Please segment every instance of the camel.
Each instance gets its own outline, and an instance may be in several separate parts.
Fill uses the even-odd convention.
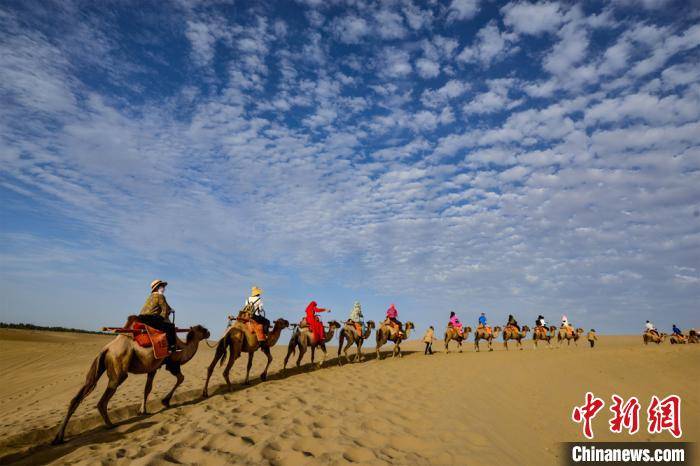
[[[561,345],[562,340],[566,340],[568,347],[572,339],[576,347],[577,345],[577,341],[584,332],[583,328],[578,328],[570,334],[564,327],[560,327],[557,336],[557,340],[558,346],[562,346]]]
[[[556,326],[549,326],[549,328],[535,328],[533,331],[533,335],[534,347],[537,348],[539,340],[546,341],[549,348],[551,348],[551,340],[555,338],[556,332]]]
[[[288,346],[288,352],[284,360],[283,369],[285,371],[290,356],[295,353],[296,347],[299,346],[299,354],[297,359],[296,366],[299,367],[307,348],[311,348],[311,363],[314,364],[315,354],[315,349],[319,346],[323,354],[322,360],[317,364],[317,368],[321,368],[325,361],[327,353],[326,348],[326,343],[330,342],[334,336],[336,330],[340,328],[340,324],[336,321],[329,321],[328,325],[329,327],[325,334],[325,340],[319,342],[314,339],[310,328],[298,326],[290,339]]]
[[[357,349],[353,361],[357,362],[362,361],[363,357],[361,352],[364,341],[370,337],[371,332],[375,327],[375,322],[371,320],[366,323],[366,328],[363,334],[359,335],[353,323],[346,323],[339,333],[338,360],[338,364],[341,365],[341,352],[342,350],[346,362],[349,362],[347,354],[349,347],[355,344]],[[344,348],[343,346],[344,340],[348,340]]]
[[[689,331],[688,339],[688,343],[693,344],[700,343],[700,339],[698,338],[698,334],[696,330],[693,329]]]
[[[166,358],[156,359],[151,348],[145,348],[136,343],[131,335],[120,335],[105,346],[94,360],[86,376],[86,380],[81,388],[71,401],[66,414],[52,443],[59,444],[63,442],[68,421],[84,398],[94,390],[101,375],[106,372],[109,379],[107,388],[96,406],[108,428],[115,427],[108,415],[108,403],[119,387],[126,379],[129,373],[136,374],[147,374],[143,402],[140,409],[140,413],[147,414],[147,399],[151,390],[156,371],[165,363],[167,368],[177,379],[173,388],[161,401],[165,407],[169,407],[171,399],[176,388],[185,380],[179,367],[192,359],[197,351],[200,341],[207,339],[210,335],[209,330],[199,325],[190,328],[185,343],[178,338],[176,347],[181,350]],[[124,328],[129,328],[135,317],[130,316]]]
[[[660,335],[656,335],[658,334],[647,331],[646,330],[643,334],[643,341],[646,346],[649,342],[658,344],[662,343],[667,336],[667,333],[661,333]]]
[[[504,346],[508,351],[508,340],[516,340],[520,350],[523,350],[522,341],[530,330],[528,326],[524,325],[520,330],[512,326],[506,326],[503,331],[503,336]]]
[[[673,334],[669,336],[669,340],[671,344],[686,344],[688,340],[688,338],[684,336],[680,336],[675,334]]]
[[[463,332],[461,336],[458,331],[451,325],[453,324],[449,324],[445,332],[444,340],[445,348],[445,352],[449,354],[449,343],[452,339],[458,343],[459,352],[462,353],[462,342],[468,339],[468,334],[473,330],[468,326],[463,328]]]
[[[395,342],[392,353],[392,357],[397,356],[402,357],[400,346],[400,343],[404,340],[408,339],[409,334],[415,327],[411,321],[407,321],[404,326],[404,330],[403,335],[399,336],[398,330],[390,326],[385,322],[382,323],[376,332],[376,350],[377,360],[381,360],[379,348],[389,341]]]
[[[260,377],[262,381],[266,381],[268,369],[273,358],[270,350],[277,342],[283,330],[289,327],[289,322],[284,319],[277,319],[274,323],[273,329],[266,337],[266,345],[261,345],[256,335],[252,334],[246,325],[241,322],[235,322],[218,342],[214,357],[207,370],[207,375],[202,395],[204,398],[208,397],[208,384],[213,371],[218,361],[222,366],[226,360],[228,348],[229,361],[223,373],[229,391],[233,388],[229,377],[230,371],[236,359],[244,352],[248,354],[248,360],[244,384],[248,385],[250,371],[255,352],[260,349],[267,356],[267,363]]]
[[[474,335],[474,346],[476,351],[480,352],[479,341],[483,339],[487,341],[488,345],[489,351],[493,351],[492,344],[492,340],[497,337],[501,329],[500,325],[493,328],[491,333],[488,333],[485,328],[481,327],[476,329]]]

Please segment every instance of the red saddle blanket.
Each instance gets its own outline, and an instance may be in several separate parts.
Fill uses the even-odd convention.
[[[259,341],[263,341],[265,340],[265,336],[264,334],[262,325],[252,320],[248,320],[246,324],[250,332],[256,335],[256,336]]]
[[[138,330],[146,330],[146,333],[139,333],[135,334],[134,339],[139,346],[146,348],[151,347],[153,348],[154,356],[158,359],[166,357],[170,354],[169,351],[166,333],[139,322],[134,322],[131,329]]]

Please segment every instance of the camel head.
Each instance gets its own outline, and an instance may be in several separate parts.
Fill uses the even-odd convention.
[[[374,329],[376,324],[375,323],[373,320],[370,320],[366,322],[366,327],[370,329]]]
[[[584,333],[584,329],[582,328],[577,328],[576,331],[576,333],[580,335]]]
[[[332,320],[328,322],[329,330],[335,331],[336,330],[342,327],[341,326],[338,321]]]
[[[492,330],[494,337],[500,332],[501,332],[502,328],[499,326],[495,326]]]
[[[551,325],[549,327],[549,331],[551,332],[555,332],[557,328],[555,327],[557,326]]]
[[[413,323],[414,322],[408,321],[405,324],[405,328],[407,331],[410,330],[414,329],[415,327]]]
[[[527,325],[523,325],[521,328],[521,331],[525,334],[530,331],[530,329]]]
[[[199,341],[207,339],[210,337],[210,332],[204,327],[200,325],[196,325],[192,327],[191,326],[186,338],[187,344],[194,340]]]
[[[469,326],[468,326],[464,328],[464,332],[466,333],[470,333],[472,332],[472,328]]]
[[[274,321],[274,326],[273,331],[288,328],[290,324],[286,319],[280,318]]]

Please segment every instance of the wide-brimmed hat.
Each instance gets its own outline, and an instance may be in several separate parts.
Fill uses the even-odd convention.
[[[167,286],[168,283],[159,279],[157,279],[152,282],[151,283],[150,288],[151,286],[151,291],[155,291],[159,286]]]
[[[257,286],[253,286],[251,289],[251,296],[260,296],[262,293],[262,289],[258,288]]]

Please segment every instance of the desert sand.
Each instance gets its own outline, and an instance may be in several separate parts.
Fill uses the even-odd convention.
[[[470,339],[462,352],[442,353],[442,342],[435,343],[436,355],[424,356],[419,341],[404,342],[404,358],[376,360],[366,346],[367,361],[339,366],[333,356],[320,371],[310,367],[279,373],[287,346],[275,347],[270,379],[260,384],[257,377],[263,366],[263,354],[256,355],[251,386],[240,386],[246,362],[239,359],[234,367],[236,385],[233,392],[224,391],[220,367],[215,371],[208,400],[200,397],[203,381],[213,350],[202,344],[193,361],[182,368],[187,379],[175,395],[172,409],[163,409],[159,402],[175,380],[165,369],[158,372],[150,405],[151,415],[136,416],[146,376],[130,376],[112,399],[110,413],[119,426],[107,431],[94,407],[106,384],[105,376],[70,421],[65,445],[48,446],[71,398],[80,387],[90,363],[109,336],[2,329],[0,333],[0,462],[80,464],[338,464],[352,462],[367,464],[559,464],[559,442],[582,440],[581,428],[570,420],[572,406],[582,404],[587,390],[607,401],[606,409],[593,421],[597,440],[674,440],[669,433],[648,435],[643,411],[641,432],[633,437],[610,434],[607,425],[610,394],[639,397],[644,411],[651,395],[679,394],[682,398],[683,440],[700,441],[699,345],[642,345],[641,336],[601,336],[595,350],[580,342],[578,346],[535,350],[529,337],[522,350],[503,351],[501,340],[494,344],[496,351],[475,353]]]

